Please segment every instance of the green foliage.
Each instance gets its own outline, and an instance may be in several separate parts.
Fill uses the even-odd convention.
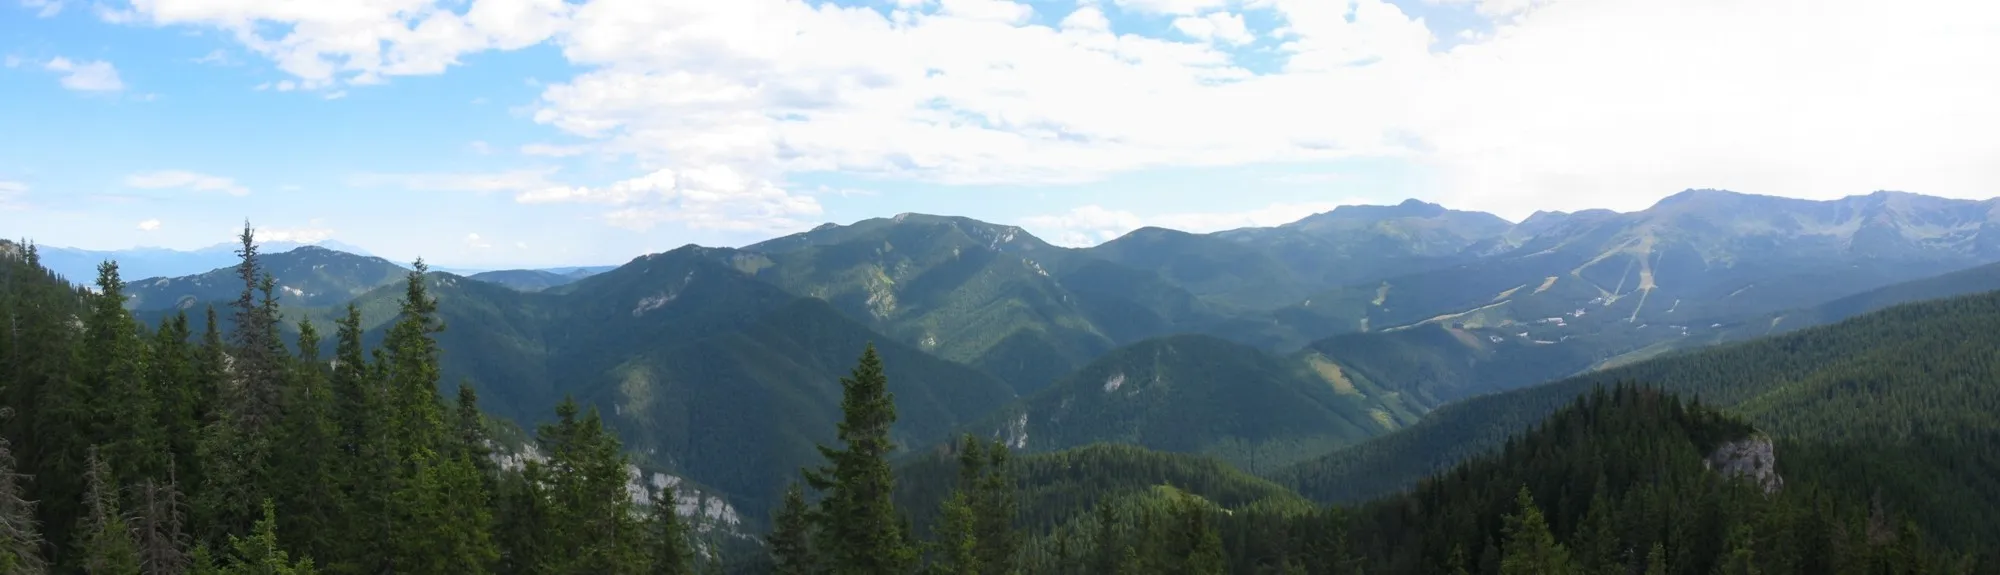
[[[1437,410],[1418,425],[1281,472],[1281,480],[1317,500],[1353,502],[1396,491],[1455,463],[1502,445],[1509,435],[1528,428],[1582,394],[1623,381],[1640,381],[1745,416],[1776,438],[1779,472],[1789,478],[1807,476],[1850,499],[1870,498],[1878,491],[1891,506],[1908,513],[1934,535],[1958,543],[2000,540],[2000,525],[1990,519],[2000,515],[2000,434],[2000,389],[1989,384],[2000,377],[1990,356],[1997,343],[1987,335],[2000,333],[2000,292],[1894,307],[1834,324],[1755,341],[1667,357],[1517,391],[1472,398]]]
[[[913,566],[916,551],[904,545],[905,532],[893,503],[894,478],[887,458],[893,447],[888,433],[896,417],[896,409],[880,359],[873,345],[867,347],[850,375],[843,379],[842,419],[838,426],[839,447],[821,446],[820,451],[829,464],[806,473],[808,484],[825,495],[813,513],[817,525],[815,547],[826,551],[827,568],[835,575],[857,575],[900,572]]]
[[[690,575],[695,572],[694,557],[686,524],[679,514],[677,507],[677,499],[672,487],[657,491],[653,497],[654,503],[649,524],[651,537],[649,551],[650,573],[657,575]]]
[[[213,572],[219,575],[313,575],[317,572],[311,559],[305,557],[293,562],[288,552],[280,548],[276,534],[277,520],[274,505],[268,501],[262,504],[263,516],[252,529],[250,536],[241,538],[231,535],[228,548],[230,552],[219,565],[213,567]],[[206,569],[201,565],[209,562],[197,558],[195,573],[203,573]]]
[[[806,575],[820,572],[821,564],[813,543],[814,537],[811,513],[805,501],[803,491],[796,482],[787,489],[774,521],[774,528],[765,540],[772,556],[775,575]]]
[[[1033,451],[1053,451],[1099,442],[1130,443],[1157,450],[1214,455],[1256,472],[1274,469],[1387,431],[1414,417],[1396,394],[1361,395],[1341,386],[1349,384],[1336,365],[1316,364],[1310,357],[1275,357],[1249,347],[1208,336],[1182,335],[1145,341],[1112,351],[1061,382],[992,417],[985,426],[1012,438],[1019,438]]]

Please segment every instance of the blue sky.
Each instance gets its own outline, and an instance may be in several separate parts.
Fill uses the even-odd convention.
[[[611,263],[688,243],[738,245],[812,226],[908,212],[948,213],[1020,225],[1055,242],[1086,245],[1147,224],[1202,231],[1279,223],[1346,203],[1391,203],[1412,197],[1518,218],[1536,209],[1639,208],[1684,187],[1718,187],[1800,197],[1835,197],[1886,188],[1966,198],[1995,196],[2000,148],[1981,135],[2000,129],[1996,80],[1967,70],[2000,69],[2000,17],[1988,6],[1946,3],[1510,0],[896,0],[829,3],[788,0],[408,0],[295,2],[234,0],[0,0],[0,234],[89,249],[217,244],[247,217],[275,239],[337,239],[388,257],[479,267]]]

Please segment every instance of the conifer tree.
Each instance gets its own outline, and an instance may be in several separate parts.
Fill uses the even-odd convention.
[[[196,355],[196,381],[193,389],[199,396],[196,402],[198,423],[204,426],[222,419],[222,391],[227,384],[228,374],[228,354],[215,308],[210,306],[205,309],[204,331]]]
[[[1095,506],[1095,529],[1093,545],[1095,550],[1091,563],[1092,573],[1105,574],[1118,573],[1120,564],[1124,559],[1124,545],[1118,539],[1116,529],[1116,517],[1111,503],[1106,499],[1100,499]]]
[[[38,532],[33,503],[22,496],[22,475],[15,470],[15,461],[6,438],[0,438],[0,572],[24,575],[40,575],[47,570],[40,554],[41,538]],[[0,408],[0,421],[9,416],[5,408]]]
[[[548,573],[547,567],[557,554],[554,547],[554,526],[547,477],[541,462],[524,458],[521,472],[504,474],[500,486],[498,522],[495,537],[501,551],[496,572],[513,575]]]
[[[97,448],[91,447],[87,455],[87,469],[84,478],[87,487],[84,504],[84,515],[78,518],[75,546],[76,566],[89,575],[138,575],[140,571],[140,556],[138,547],[119,508],[120,493],[111,467],[99,454]]]
[[[772,555],[776,575],[806,575],[819,573],[819,564],[812,547],[813,534],[810,513],[801,488],[797,483],[792,483],[788,488],[774,521],[775,529],[766,537],[766,543]]]
[[[694,563],[694,552],[690,545],[689,530],[677,510],[678,503],[674,487],[669,486],[657,490],[652,496],[653,506],[649,523],[651,531],[650,573],[657,575],[691,575],[695,572]]]
[[[397,461],[391,487],[390,568],[418,572],[485,573],[499,556],[491,537],[492,519],[488,491],[476,465],[447,442],[442,403],[436,388],[440,373],[438,345],[432,336],[445,328],[437,313],[437,302],[427,291],[426,264],[418,259],[407,277],[401,315],[383,343],[382,368],[388,387],[388,406],[394,447],[390,451]]]
[[[333,532],[340,527],[337,522],[341,500],[339,480],[333,466],[337,464],[336,433],[332,417],[333,401],[327,382],[327,372],[320,360],[320,340],[317,329],[308,319],[298,324],[298,359],[289,371],[294,384],[287,387],[281,430],[284,448],[273,455],[278,484],[285,487],[277,492],[278,511],[292,527],[282,539],[288,547],[310,554],[331,556],[338,551]]]
[[[978,554],[977,520],[970,490],[961,489],[954,492],[941,506],[941,515],[937,529],[937,539],[934,543],[932,564],[929,570],[930,575],[979,575],[984,572]]]
[[[242,538],[230,536],[229,548],[231,552],[221,564],[212,568],[217,575],[314,575],[317,571],[310,557],[302,557],[295,561],[291,560],[290,554],[280,546],[276,535],[277,521],[274,503],[267,501],[262,504],[262,518],[256,521],[250,535]],[[204,557],[198,557],[196,561],[197,568],[194,573],[203,573],[203,564],[213,564]],[[204,549],[199,551],[197,555],[208,555]]]
[[[391,545],[390,497],[398,462],[389,442],[386,413],[386,394],[369,363],[363,344],[360,308],[350,302],[337,324],[335,355],[330,376],[335,439],[336,479],[339,483],[340,527],[334,535],[341,552],[327,561],[328,569],[340,572],[374,572],[387,566],[387,551]]]
[[[1575,572],[1574,565],[1567,551],[1560,545],[1556,543],[1540,510],[1535,504],[1531,494],[1524,485],[1517,494],[1518,513],[1508,517],[1505,532],[1507,538],[1499,571],[1503,575],[1563,575]]]
[[[981,472],[972,487],[980,572],[990,575],[1006,575],[1014,571],[1014,559],[1020,544],[1019,536],[1014,529],[1014,521],[1018,512],[1014,479],[1009,468],[1009,450],[1003,442],[995,441],[983,451],[984,459]],[[977,445],[977,441],[968,436],[967,443]]]
[[[147,393],[146,370],[143,362],[145,350],[138,325],[125,309],[124,285],[115,262],[107,261],[98,266],[98,295],[93,299],[85,322],[87,334],[81,347],[85,369],[84,384],[91,412],[83,441],[98,447],[114,476],[137,479],[154,476],[162,471],[161,451],[156,444],[162,443],[154,415],[157,411]]]
[[[1668,564],[1668,558],[1666,550],[1663,544],[1656,542],[1651,549],[1647,557],[1647,567],[1644,575],[1666,575],[1670,572]]]
[[[551,506],[552,546],[565,552],[554,559],[557,573],[585,572],[598,573],[638,571],[645,562],[644,529],[635,518],[632,499],[626,486],[629,477],[625,458],[620,452],[618,441],[605,430],[598,412],[593,408],[579,420],[579,407],[568,397],[557,407],[558,422],[540,427],[537,439],[550,456],[547,466]]]
[[[202,389],[204,385],[199,373],[197,352],[190,342],[192,334],[185,311],[163,319],[155,332],[149,350],[147,387],[157,411],[156,424],[163,437],[161,448],[173,463],[170,469],[173,477],[182,479],[199,478],[200,461],[196,453],[196,442],[202,427],[202,418],[208,398]]]
[[[1581,524],[1577,528],[1574,539],[1579,568],[1585,575],[1623,575],[1627,570],[1626,564],[1619,556],[1619,539],[1612,521],[1610,505],[1606,497],[1604,483],[1601,479]]]
[[[1761,571],[1757,568],[1753,549],[1754,534],[1750,525],[1744,524],[1737,526],[1730,531],[1728,542],[1728,549],[1722,557],[1719,571],[1720,575],[1758,575]]]
[[[891,499],[894,481],[887,457],[893,446],[888,434],[897,414],[875,347],[870,344],[849,376],[843,378],[843,419],[838,425],[838,437],[844,448],[819,447],[829,465],[806,474],[810,485],[826,494],[817,512],[822,541],[818,548],[828,551],[828,567],[834,575],[897,573],[907,570],[915,558],[914,550],[905,545],[897,514]]]
[[[187,551],[190,541],[185,532],[185,515],[183,500],[173,480],[171,476],[164,482],[149,480],[139,486],[136,499],[140,508],[130,517],[140,556],[141,572],[147,575],[179,575],[188,571],[192,563]]]

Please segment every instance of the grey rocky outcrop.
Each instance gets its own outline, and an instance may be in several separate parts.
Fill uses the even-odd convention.
[[[1783,487],[1784,480],[1777,472],[1774,446],[1770,437],[1762,435],[1754,435],[1746,438],[1728,442],[1721,445],[1708,455],[1704,462],[1707,468],[1730,477],[1743,477],[1761,487],[1766,494],[1774,493]]]

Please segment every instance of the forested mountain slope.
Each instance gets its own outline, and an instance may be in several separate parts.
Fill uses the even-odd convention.
[[[348,253],[315,246],[303,246],[289,251],[261,255],[262,269],[278,281],[277,289],[288,307],[324,307],[341,305],[377,288],[390,285],[401,279],[408,269],[384,259]],[[200,303],[231,301],[236,297],[242,282],[235,267],[222,267],[198,275],[168,278],[153,278],[131,281],[128,305],[133,310],[156,310],[189,309]]]
[[[1127,443],[1161,451],[1212,455],[1251,471],[1268,470],[1413,423],[1427,406],[1407,405],[1395,391],[1344,377],[1339,367],[1317,356],[1272,356],[1256,349],[1209,336],[1187,335],[1147,340],[1112,351],[1058,383],[989,418],[985,431],[995,432],[1015,448],[1036,451],[1061,450],[1099,442]]]
[[[1777,438],[1781,466],[1823,473],[1827,486],[1879,489],[1884,500],[1908,511],[1941,536],[2000,540],[2000,526],[1990,521],[2000,510],[2000,407],[2000,340],[2000,292],[1896,306],[1830,325],[1744,343],[1674,355],[1539,386],[1469,399],[1440,408],[1414,426],[1295,467],[1278,476],[1307,496],[1324,501],[1358,501],[1405,488],[1420,478],[1493,448],[1594,387],[1632,380],[1693,397],[1747,418]]]
[[[913,347],[889,341],[818,300],[794,296],[719,262],[715,250],[690,247],[642,257],[611,271],[581,280],[558,292],[529,293],[446,274],[429,274],[445,330],[437,334],[444,381],[470,380],[480,387],[485,404],[495,413],[525,423],[543,420],[548,407],[569,396],[604,410],[607,422],[643,460],[729,493],[742,511],[761,517],[782,489],[782,475],[815,455],[813,445],[832,440],[827,422],[839,412],[838,378],[858,351],[872,342],[891,363],[890,380],[904,413],[895,430],[897,440],[918,446],[944,440],[948,431],[1014,399],[1006,383],[973,369],[934,358]],[[399,297],[396,289],[383,289],[357,300],[373,342],[387,335],[382,313]]]

